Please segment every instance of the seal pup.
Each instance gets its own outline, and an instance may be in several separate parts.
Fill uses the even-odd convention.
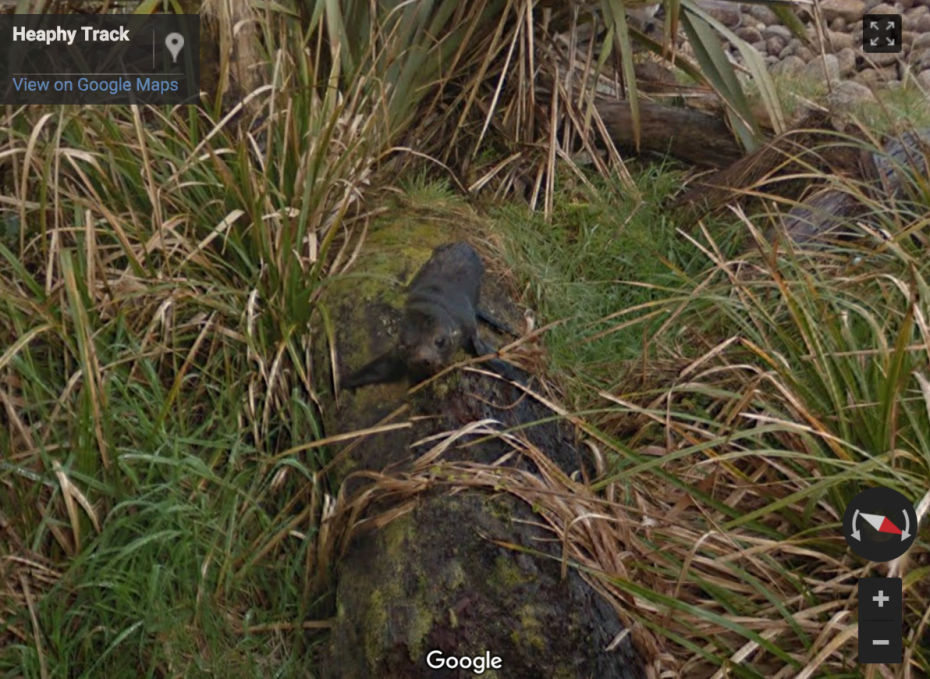
[[[464,241],[438,246],[409,284],[401,323],[400,334],[396,347],[375,359],[347,377],[342,383],[343,388],[353,389],[372,384],[398,381],[407,376],[414,384],[420,382],[450,365],[457,350],[462,348],[475,357],[497,353],[479,334],[477,324],[479,318],[502,332],[514,334],[512,330],[479,308],[480,288],[484,270],[480,257],[473,247]],[[517,380],[515,369],[503,360],[495,358],[486,361],[489,367],[507,379]]]

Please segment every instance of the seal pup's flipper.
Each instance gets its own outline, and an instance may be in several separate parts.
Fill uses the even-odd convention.
[[[367,385],[400,381],[407,375],[407,367],[404,361],[394,349],[373,360],[343,380],[341,386],[346,389],[355,389]]]

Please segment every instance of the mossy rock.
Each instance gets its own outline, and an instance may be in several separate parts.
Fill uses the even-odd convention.
[[[512,496],[468,493],[426,497],[415,509],[357,544],[341,563],[337,593],[339,605],[332,632],[332,642],[321,661],[322,679],[410,678],[476,676],[463,670],[430,669],[425,658],[436,649],[445,657],[500,657],[500,670],[486,670],[482,676],[515,679],[608,677],[618,679],[645,677],[641,662],[628,637],[609,653],[605,650],[622,630],[613,609],[573,570],[562,580],[557,549],[552,549],[551,536],[533,524],[539,520],[526,505]],[[500,546],[493,541],[519,544],[528,550],[548,552],[551,558],[533,557]]]
[[[622,629],[613,608],[572,569],[563,580],[559,553],[531,507],[513,495],[472,490],[450,495],[432,489],[415,497],[416,508],[377,530],[357,532],[336,564],[335,624],[330,643],[322,648],[320,677],[346,679],[475,676],[470,670],[430,670],[425,655],[435,648],[447,655],[477,657],[488,653],[501,658],[502,669],[484,671],[485,677],[642,677],[642,663],[626,639],[610,652],[604,651]],[[547,407],[510,382],[474,371],[456,370],[438,378],[409,394],[407,383],[368,386],[333,396],[331,372],[317,376],[327,436],[358,431],[387,423],[404,427],[361,437],[332,452],[340,459],[327,481],[348,499],[373,482],[365,475],[346,476],[361,470],[404,476],[422,449],[411,445],[436,433],[454,431],[479,421],[491,422],[499,429],[514,429],[567,475],[590,471],[575,444],[575,432],[559,420]],[[368,276],[348,277],[331,286],[324,301],[334,328],[336,371],[343,376],[389,348],[396,338],[406,284],[438,245],[465,238],[482,249],[476,229],[441,226],[428,220],[384,222],[369,236],[355,270]],[[443,461],[497,462],[539,475],[536,465],[500,437],[472,435],[443,453]],[[482,283],[482,305],[513,327],[520,327],[521,317],[506,288],[492,273]],[[495,545],[493,539],[550,554],[541,558]],[[504,341],[484,326],[479,331],[498,346]],[[368,513],[392,509],[384,499]],[[317,342],[318,350],[328,360],[330,349]]]

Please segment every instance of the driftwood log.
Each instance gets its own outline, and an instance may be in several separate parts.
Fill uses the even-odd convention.
[[[720,168],[728,166],[743,156],[743,150],[721,116],[685,108],[668,106],[643,100],[640,104],[640,151],[667,154],[680,160],[702,167]],[[622,147],[631,148],[635,146],[632,117],[629,102],[620,100],[611,100],[598,98],[594,104],[613,142]]]
[[[855,165],[860,161],[860,154],[841,142],[836,132],[829,130],[829,119],[827,115],[813,114],[796,127],[774,138],[754,152],[740,158],[726,167],[693,182],[687,191],[678,196],[671,207],[689,220],[696,220],[706,215],[718,213],[729,204],[745,199],[747,194],[764,188],[785,196],[800,196],[809,185],[805,178],[790,182],[780,181],[779,177],[795,175],[813,171],[831,172],[835,174],[848,174],[855,171]]]
[[[797,127],[775,138],[755,152],[739,159],[731,165],[700,179],[674,201],[672,207],[683,223],[696,223],[699,218],[721,212],[730,204],[746,204],[762,195],[787,205],[777,225],[766,230],[765,239],[771,241],[781,234],[794,243],[848,238],[852,235],[850,225],[852,220],[863,219],[870,221],[868,200],[893,200],[900,205],[922,200],[914,195],[915,183],[927,175],[930,131],[908,131],[884,141],[882,148],[876,149],[861,135],[854,131],[841,134],[832,129],[827,114],[813,114]],[[845,185],[810,182],[817,172],[852,180]],[[859,186],[854,190],[847,189],[849,185]]]
[[[908,131],[898,136],[886,139],[880,148],[875,149],[856,139],[846,142],[842,150],[832,152],[835,157],[844,151],[848,156],[857,155],[857,160],[850,173],[857,186],[855,190],[831,185],[817,186],[787,212],[777,226],[769,228],[765,234],[766,241],[773,241],[779,233],[794,243],[845,240],[857,237],[857,230],[850,227],[854,220],[865,222],[878,232],[882,230],[882,215],[873,213],[875,205],[894,204],[905,209],[910,206],[922,211],[925,199],[919,195],[921,190],[925,191],[930,147],[930,131]],[[921,182],[925,185],[923,189],[918,187]]]
[[[498,659],[499,668],[485,671],[483,676],[517,678],[560,677],[644,678],[646,662],[619,620],[620,610],[570,566],[563,574],[562,545],[527,495],[507,487],[507,472],[564,478],[585,473],[573,432],[558,422],[550,410],[492,372],[455,368],[409,393],[406,383],[376,385],[338,394],[334,402],[324,403],[327,436],[380,427],[379,431],[357,438],[338,451],[331,478],[342,486],[338,511],[325,530],[349,531],[335,557],[335,614],[330,642],[321,650],[320,676],[326,679],[389,679],[475,676],[474,669],[431,669],[427,662],[449,657]],[[326,306],[335,323],[335,368],[342,376],[388,348],[395,339],[405,284],[437,245],[470,236],[441,225],[405,223],[370,233],[354,272],[373,275],[370,279],[355,278],[334,286],[327,295]],[[523,327],[523,319],[491,273],[482,285],[483,306],[516,329]],[[468,485],[475,475],[466,470],[494,463],[503,470],[500,485]],[[504,342],[483,326],[481,332],[498,347]],[[332,374],[318,377],[332,389]],[[349,506],[359,511],[348,520]]]
[[[891,198],[900,205],[922,200],[913,194],[928,191],[921,181],[929,172],[930,130],[909,130],[887,139],[877,150],[857,127],[840,134],[833,125],[835,118],[827,111],[812,112],[786,132],[767,141],[760,148],[746,156],[721,115],[645,101],[640,103],[640,151],[666,154],[699,167],[717,170],[699,178],[669,206],[682,224],[696,224],[701,218],[719,213],[734,203],[745,206],[762,197],[782,203],[778,223],[766,230],[765,239],[771,241],[782,235],[794,243],[850,238],[852,221],[864,219],[880,230],[879,219],[870,219],[869,199]],[[636,145],[630,103],[598,96],[594,103],[613,143],[630,150]],[[822,181],[823,175],[850,179],[861,188],[853,189]]]

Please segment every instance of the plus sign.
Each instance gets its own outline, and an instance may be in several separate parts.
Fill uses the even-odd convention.
[[[878,596],[873,597],[873,601],[875,601],[878,603],[879,607],[883,607],[884,602],[890,601],[890,598],[884,595],[882,590],[880,590]]]

